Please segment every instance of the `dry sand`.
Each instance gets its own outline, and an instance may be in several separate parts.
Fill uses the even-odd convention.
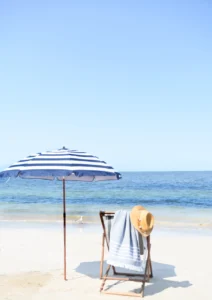
[[[7,229],[5,227],[0,229],[0,300],[26,300],[91,299],[127,299],[128,297],[105,295],[100,295],[99,290],[101,283],[99,279],[99,264],[101,253],[101,233],[84,231],[79,229],[68,231],[67,236],[67,269],[68,281],[63,280],[63,234],[57,230],[35,229],[29,228]],[[177,300],[182,299],[190,300],[212,299],[212,294],[210,290],[212,278],[212,260],[211,256],[212,250],[212,235],[204,235],[204,231],[200,233],[197,229],[196,234],[181,234],[170,231],[167,235],[159,230],[152,233],[152,255],[154,278],[145,286],[145,299]],[[112,290],[117,289],[124,292],[136,290],[140,287],[140,283],[125,283],[121,282],[115,285],[111,281],[108,287]]]

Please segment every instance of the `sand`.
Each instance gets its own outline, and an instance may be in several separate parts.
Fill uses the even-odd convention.
[[[98,299],[127,299],[128,297],[105,295],[100,295],[99,264],[101,253],[101,231],[85,230],[79,227],[67,232],[67,281],[63,281],[63,235],[59,230],[42,228],[29,228],[25,227],[16,229],[4,226],[0,227],[0,300],[31,300],[85,299],[89,300]],[[156,228],[152,235],[152,257],[154,278],[145,286],[145,299],[177,300],[182,299],[190,300],[212,299],[210,290],[212,278],[212,260],[211,256],[212,250],[212,235],[198,230],[192,232],[176,231],[169,230],[168,232]],[[139,283],[126,283],[121,282],[115,285],[110,281],[110,291],[117,289],[124,292],[136,290],[140,287]]]

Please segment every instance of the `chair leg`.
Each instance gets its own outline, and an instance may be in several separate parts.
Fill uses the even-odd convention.
[[[105,239],[105,235],[103,232],[102,239],[102,251],[101,255],[100,268],[100,280],[102,278],[103,270],[104,255],[104,251]]]
[[[150,277],[152,277],[153,276],[152,271],[152,267],[150,255],[150,250],[151,246],[148,238],[148,243],[147,247],[148,251],[147,259],[146,263],[144,276],[144,280],[142,284],[141,291],[141,297],[144,297],[144,293],[145,283],[149,281]]]
[[[148,251],[148,255],[146,263],[144,276],[144,280],[141,287],[141,297],[144,297],[144,292],[145,284],[148,280],[149,282],[150,273],[149,258],[149,253]]]
[[[150,252],[151,248],[151,244],[150,243],[149,254],[149,262],[150,274],[150,278],[153,278],[153,271],[151,257]]]
[[[150,270],[150,278],[153,278],[153,274],[152,265],[151,258],[149,264],[149,270],[150,268],[149,272]]]
[[[100,292],[103,290],[105,283],[107,279],[107,277],[111,267],[111,264],[110,266],[109,264],[104,277],[102,283],[100,290]]]

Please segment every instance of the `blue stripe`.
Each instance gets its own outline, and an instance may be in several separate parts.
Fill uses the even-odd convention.
[[[89,157],[98,158],[98,157],[86,154],[84,155],[77,154],[67,153],[62,154],[60,153],[56,154],[55,152],[55,154],[45,153],[46,154],[41,154],[38,156],[47,156],[51,157],[52,156],[58,156],[58,157],[62,156],[60,157],[65,156],[70,156],[85,157]],[[28,157],[32,157],[34,156],[30,156]]]
[[[37,161],[70,161],[68,160],[73,161],[91,162],[93,163],[96,162],[105,163],[106,165],[106,162],[98,160],[83,159],[77,158],[48,158],[36,157],[34,158],[33,158],[29,160],[28,159],[20,160],[19,162]]]

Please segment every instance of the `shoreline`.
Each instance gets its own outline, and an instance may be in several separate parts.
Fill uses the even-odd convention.
[[[153,214],[155,218],[155,222],[159,224],[168,223],[186,224],[203,226],[212,225],[212,208],[203,208],[168,206],[145,206],[141,204],[143,206]],[[49,222],[62,222],[62,204],[56,207],[52,206],[48,206],[43,207],[39,204],[35,206],[20,204],[20,206],[15,208],[10,204],[0,205],[0,221],[22,221]],[[112,211],[114,212],[121,209],[130,211],[133,206],[126,207],[121,205],[117,206],[106,205],[102,207],[89,206],[87,210],[85,205],[84,209],[76,207],[70,207],[67,204],[66,217],[67,223],[73,223],[83,217],[83,223],[99,223],[99,211]]]
[[[196,224],[167,222],[165,221],[163,222],[156,222],[153,231],[153,235],[158,235],[162,234],[175,235],[193,234],[195,235],[199,234],[201,235],[212,236],[212,224]],[[13,230],[15,231],[20,229],[30,231],[43,229],[49,231],[62,232],[63,228],[63,220],[55,221],[45,220],[0,220],[0,232]],[[66,225],[68,231],[75,233],[102,233],[102,229],[100,221],[98,222],[88,222],[78,223],[69,221]]]

